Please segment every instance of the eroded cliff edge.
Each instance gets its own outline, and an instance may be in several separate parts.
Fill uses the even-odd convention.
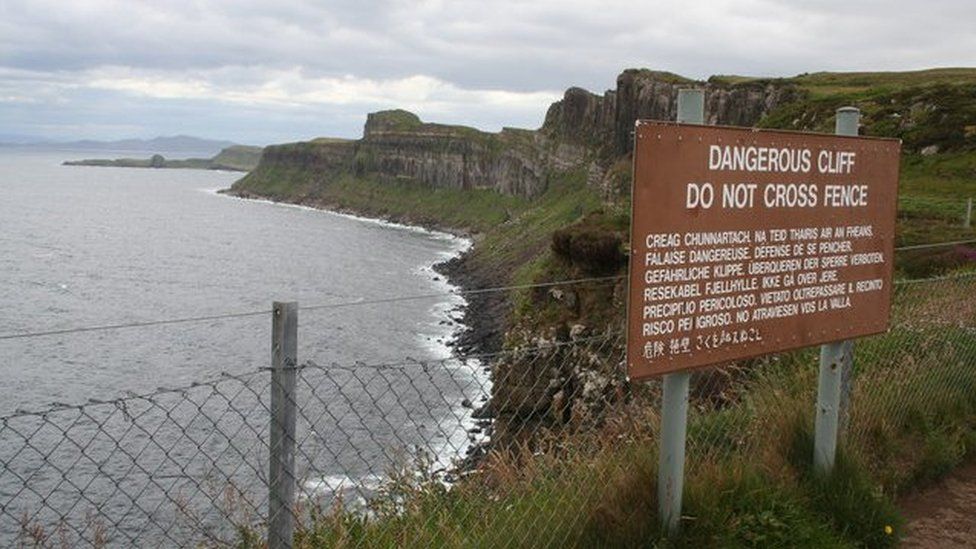
[[[345,177],[417,182],[435,189],[486,190],[533,200],[544,193],[555,174],[583,166],[596,173],[604,172],[617,159],[630,153],[633,124],[637,118],[673,119],[679,88],[695,84],[705,88],[709,123],[752,126],[776,108],[801,96],[796,86],[786,81],[731,84],[692,81],[667,73],[643,70],[626,70],[617,79],[617,87],[600,96],[579,88],[571,88],[548,109],[543,126],[536,130],[506,128],[496,134],[471,128],[423,122],[416,115],[399,109],[369,114],[360,140],[324,139],[266,147],[257,171],[234,185],[234,191],[287,200],[320,197],[322,187]],[[277,173],[303,170],[313,179],[298,188],[267,181]]]

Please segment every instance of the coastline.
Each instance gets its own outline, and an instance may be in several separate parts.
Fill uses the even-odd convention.
[[[437,468],[450,478],[473,468],[484,454],[491,437],[491,421],[485,413],[493,391],[489,365],[483,360],[473,356],[500,350],[502,333],[500,320],[508,303],[505,292],[465,294],[466,290],[497,286],[499,281],[492,280],[470,266],[469,254],[476,244],[477,236],[463,230],[431,224],[410,224],[407,219],[374,217],[317,203],[280,201],[248,193],[237,193],[230,189],[206,189],[209,194],[312,211],[424,234],[435,238],[453,241],[453,250],[434,263],[420,266],[418,270],[427,274],[433,286],[444,291],[444,299],[431,306],[440,319],[439,326],[445,328],[444,336],[417,334],[427,339],[424,343],[444,366],[463,371],[474,379],[477,393],[463,394],[448,422],[459,421],[463,428],[441,443],[435,452]]]
[[[492,293],[465,294],[471,290],[501,286],[505,284],[504,280],[473,265],[471,254],[479,239],[479,235],[466,229],[413,219],[408,215],[374,215],[313,200],[289,201],[276,199],[245,191],[236,191],[232,188],[212,190],[215,195],[313,210],[390,227],[424,233],[439,238],[456,239],[467,243],[458,252],[429,266],[432,272],[445,278],[448,284],[457,289],[449,291],[463,298],[457,308],[461,313],[461,320],[449,319],[458,329],[445,341],[457,359],[466,355],[492,353],[500,350],[504,333],[503,319],[507,316],[509,302],[506,292]]]

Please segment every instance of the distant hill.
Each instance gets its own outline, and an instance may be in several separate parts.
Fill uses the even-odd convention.
[[[161,153],[191,153],[205,156],[218,154],[222,150],[236,144],[230,141],[222,140],[213,140],[183,135],[175,136],[162,136],[149,139],[127,139],[111,141],[82,140],[66,142],[38,141],[29,142],[22,136],[13,136],[17,139],[0,139],[0,146],[11,146],[35,149],[62,150],[67,149],[73,150],[110,151],[133,151]]]
[[[39,142],[38,138],[34,136],[18,134],[8,134],[0,133],[0,146],[11,145],[21,145]]]
[[[237,145],[232,145],[223,149],[211,158],[166,159],[162,154],[156,154],[148,158],[88,159],[73,161],[66,161],[62,164],[69,166],[124,167],[137,168],[205,169],[239,171],[249,171],[256,167],[263,151],[261,147]]]

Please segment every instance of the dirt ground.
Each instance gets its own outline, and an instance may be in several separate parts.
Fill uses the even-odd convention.
[[[938,483],[903,499],[899,503],[907,522],[902,547],[913,548],[939,548],[976,547],[976,463],[972,463],[958,469]]]

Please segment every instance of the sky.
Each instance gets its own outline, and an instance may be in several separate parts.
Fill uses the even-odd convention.
[[[324,136],[359,137],[367,112],[403,107],[430,121],[469,125],[492,132],[506,126],[535,128],[541,124],[547,107],[572,85],[600,93],[614,86],[616,76],[626,67],[652,68],[703,79],[713,74],[788,76],[814,71],[899,70],[976,65],[976,0],[800,0],[616,1],[541,0],[381,1],[368,0],[288,1],[229,0],[0,0],[0,140],[26,136],[55,140],[108,139],[184,134],[262,145]]]

